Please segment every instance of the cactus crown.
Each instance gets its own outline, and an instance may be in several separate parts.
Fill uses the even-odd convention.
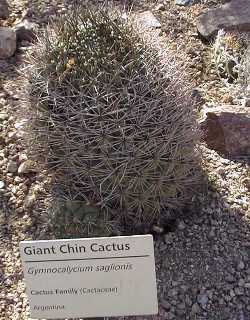
[[[29,86],[29,95],[32,101],[30,109],[34,116],[30,123],[33,132],[30,136],[33,148],[37,149],[37,159],[46,154],[46,161],[60,187],[78,200],[84,199],[89,203],[94,203],[102,207],[110,207],[118,213],[119,218],[138,223],[148,223],[159,217],[166,208],[179,208],[184,204],[187,197],[187,191],[195,182],[195,166],[194,145],[197,137],[193,108],[194,104],[190,99],[180,80],[171,73],[172,65],[162,64],[155,49],[146,45],[133,27],[118,15],[111,14],[104,10],[89,10],[83,9],[58,19],[42,37],[29,59],[31,66],[28,72]]]

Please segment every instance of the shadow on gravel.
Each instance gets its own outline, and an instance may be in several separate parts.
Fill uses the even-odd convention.
[[[118,319],[134,319],[141,320],[148,319],[208,320],[246,320],[250,319],[250,219],[242,209],[232,209],[224,197],[213,185],[209,183],[207,194],[200,194],[195,208],[188,212],[181,222],[177,222],[177,227],[163,236],[159,236],[155,242],[156,267],[157,271],[159,310],[159,316],[127,317],[122,317]]]
[[[206,320],[221,319],[230,320],[239,319],[246,320],[250,318],[250,218],[243,209],[232,209],[223,195],[210,184],[208,188],[208,193],[198,196],[199,201],[196,210],[189,212],[175,232],[167,233],[156,245],[156,251],[159,281],[159,296],[163,319],[168,319],[172,314],[181,319],[202,319]]]

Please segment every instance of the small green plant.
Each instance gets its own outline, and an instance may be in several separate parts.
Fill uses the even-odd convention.
[[[85,207],[89,203],[94,204],[95,210],[81,210],[77,223],[88,226],[92,223],[85,223],[87,218],[97,216],[97,210],[108,212],[108,217],[101,220],[103,225],[110,225],[110,221],[116,225],[151,225],[167,215],[168,209],[173,210],[182,208],[190,199],[190,194],[197,183],[197,158],[195,147],[198,136],[193,102],[176,64],[171,57],[163,64],[156,50],[142,40],[139,34],[129,21],[125,20],[118,14],[99,9],[89,10],[79,8],[66,16],[57,19],[40,38],[39,42],[29,57],[25,75],[27,80],[28,118],[29,129],[27,139],[32,155],[52,173],[58,187],[56,197],[62,200],[66,198],[65,194],[71,194],[73,200]],[[78,210],[70,210],[72,214]]]
[[[212,48],[212,57],[213,63],[218,74],[225,82],[231,83],[236,82],[242,80],[244,69],[244,64],[245,42],[244,37],[238,34],[234,34],[227,32],[223,30],[219,30],[218,34]]]

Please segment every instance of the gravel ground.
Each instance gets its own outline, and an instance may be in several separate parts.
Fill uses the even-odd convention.
[[[150,317],[136,317],[136,319],[231,320],[250,320],[250,178],[249,163],[245,161],[228,160],[202,145],[203,161],[202,165],[208,180],[207,190],[197,195],[192,208],[186,209],[182,218],[176,221],[169,233],[155,237],[155,246],[159,307],[159,315]],[[21,146],[21,124],[13,111],[20,106],[20,93],[17,89],[15,66],[21,62],[26,48],[19,49],[15,57],[5,61],[0,61],[0,134],[0,281],[1,285],[0,300],[0,320],[7,320],[29,319],[29,310],[22,273],[18,245],[21,240],[54,238],[53,231],[47,221],[45,209],[39,206],[42,202],[49,180],[45,172],[36,172],[28,165],[25,150]],[[209,62],[210,45],[201,42],[197,35],[193,18],[207,8],[220,3],[216,1],[205,1],[191,7],[178,7],[168,0],[160,10],[153,1],[136,2],[135,9],[140,10],[151,8],[162,24],[162,37],[168,41],[168,46],[174,50],[179,47],[177,54],[189,62],[187,72],[200,94],[202,105],[218,105],[222,103],[238,103],[237,97],[231,95],[231,91],[221,83]],[[12,14],[5,24],[10,26],[22,16],[27,15],[40,25],[46,24],[49,15],[59,10],[66,11],[65,7],[58,1],[15,1],[10,1]],[[27,163],[27,173],[22,173],[19,166]],[[131,320],[135,317],[125,317]]]

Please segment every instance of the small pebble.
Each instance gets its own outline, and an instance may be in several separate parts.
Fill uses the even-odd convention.
[[[17,170],[17,163],[14,161],[10,160],[7,166],[7,171],[11,173],[15,173]]]
[[[243,261],[240,261],[237,266],[237,269],[240,270],[244,270],[245,266]]]
[[[197,314],[201,311],[199,306],[198,303],[194,303],[192,306],[191,310],[191,314],[195,315],[196,314]]]
[[[197,298],[198,303],[202,306],[203,309],[205,309],[209,299],[208,298],[207,294],[199,294]]]
[[[6,113],[0,113],[0,121],[3,121],[8,119],[8,114]]]

